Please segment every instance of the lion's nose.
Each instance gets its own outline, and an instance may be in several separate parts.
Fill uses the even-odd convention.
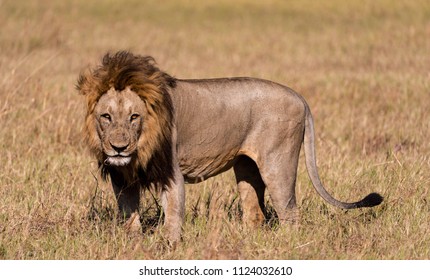
[[[110,144],[113,149],[118,153],[120,153],[127,149],[128,145],[129,146],[128,142],[111,142],[110,140]]]

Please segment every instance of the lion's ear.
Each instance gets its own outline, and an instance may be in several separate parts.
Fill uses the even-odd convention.
[[[85,96],[87,102],[88,108],[88,113],[92,112],[98,99],[100,96],[98,87],[99,83],[99,81],[94,74],[94,73],[91,69],[87,69],[81,73],[77,81],[76,88],[81,95]]]
[[[76,90],[81,94],[85,96],[89,94],[92,89],[91,88],[91,81],[92,73],[90,69],[85,69],[87,70],[82,71],[79,76],[77,82],[75,86]]]

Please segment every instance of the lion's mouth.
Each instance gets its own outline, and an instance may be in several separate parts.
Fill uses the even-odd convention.
[[[113,156],[108,156],[104,162],[104,164],[114,166],[123,166],[128,165],[131,161],[131,156],[128,156],[117,155]]]

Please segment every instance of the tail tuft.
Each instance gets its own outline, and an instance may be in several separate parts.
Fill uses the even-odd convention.
[[[371,207],[376,206],[382,203],[383,199],[383,198],[380,194],[376,193],[371,193],[361,200],[362,201],[357,202],[357,208],[366,207]]]

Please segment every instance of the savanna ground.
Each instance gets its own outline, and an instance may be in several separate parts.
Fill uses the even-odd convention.
[[[405,0],[299,1],[136,1],[26,1],[8,0],[0,3],[0,259],[429,259],[430,254],[430,2]],[[299,225],[279,227],[275,219],[260,229],[244,228],[240,221],[241,210],[233,174],[229,172],[200,184],[186,186],[187,202],[183,241],[175,247],[168,246],[159,231],[156,201],[148,191],[142,205],[146,234],[130,234],[115,220],[116,206],[110,186],[98,177],[96,164],[86,149],[81,132],[85,110],[84,101],[73,88],[81,70],[98,62],[104,52],[123,49],[154,56],[162,69],[179,78],[198,78],[232,76],[251,76],[273,80],[290,86],[306,98],[314,114],[317,137],[317,156],[322,180],[333,195],[342,200],[354,201],[375,190],[385,197],[384,203],[376,208],[345,211],[327,205],[315,192],[306,173],[302,154],[297,182],[297,196],[301,215]]]

